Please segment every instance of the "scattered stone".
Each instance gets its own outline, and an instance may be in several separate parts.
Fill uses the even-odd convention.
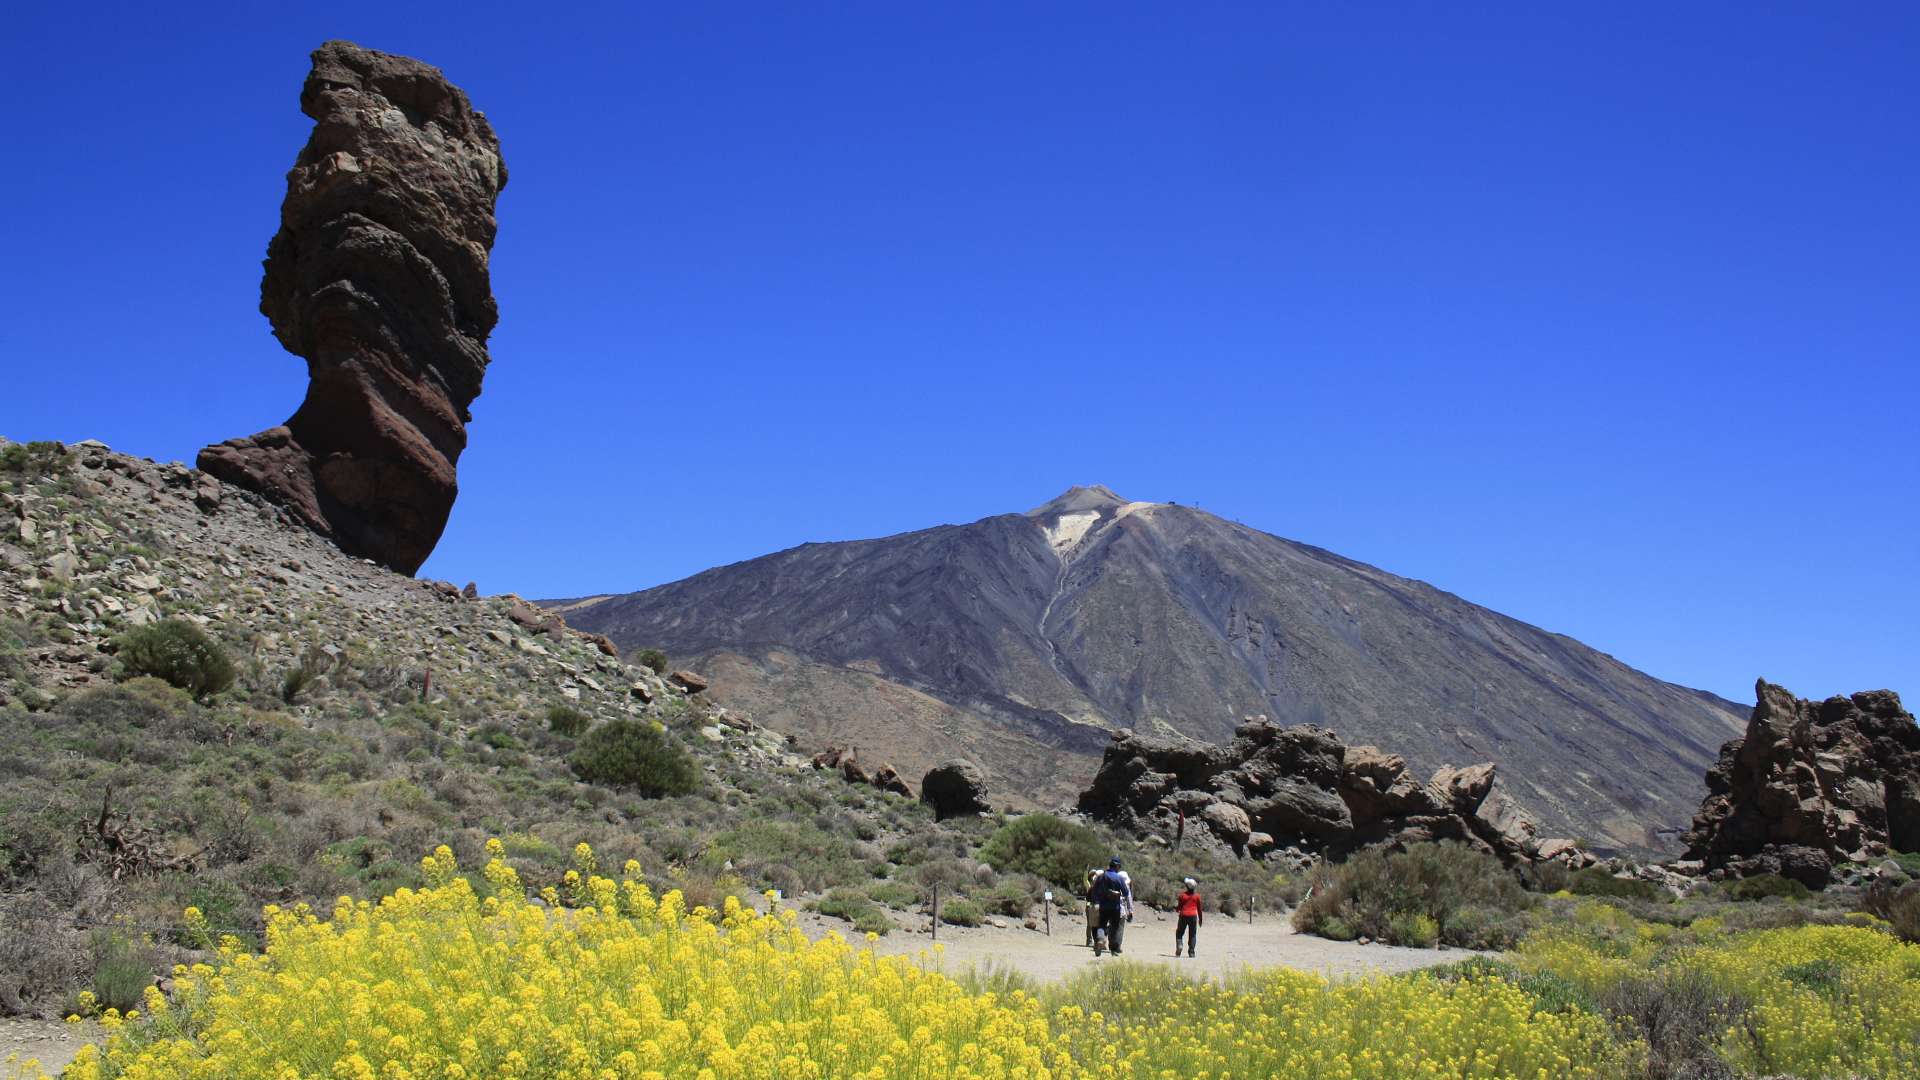
[[[479,593],[476,582],[469,581],[461,591],[461,595],[466,599],[471,600],[478,599]]]

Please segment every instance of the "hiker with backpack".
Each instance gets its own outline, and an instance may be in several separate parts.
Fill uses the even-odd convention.
[[[1120,860],[1117,856],[1110,860],[1108,869],[1094,877],[1088,893],[1089,904],[1096,909],[1098,920],[1094,930],[1093,945],[1095,957],[1102,955],[1103,947],[1109,949],[1116,955],[1121,955],[1123,936],[1123,913],[1130,916],[1132,900],[1130,883],[1122,871]]]

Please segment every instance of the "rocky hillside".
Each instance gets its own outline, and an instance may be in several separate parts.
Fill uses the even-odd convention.
[[[1224,743],[1246,716],[1332,727],[1342,738],[1399,752],[1421,773],[1458,760],[1497,762],[1511,794],[1552,833],[1626,847],[1669,848],[1699,802],[1699,778],[1724,740],[1741,730],[1745,710],[1713,695],[1662,682],[1578,642],[1498,614],[1430,586],[1180,505],[1127,501],[1104,487],[1075,488],[1034,510],[873,540],[805,545],[634,594],[558,603],[571,623],[606,633],[624,648],[658,647],[698,665],[714,679],[714,695],[818,743],[851,744],[912,774],[960,752],[994,773],[997,788],[1049,806],[1069,802],[1091,778],[1112,730],[1126,728]]]
[[[485,837],[497,834],[558,876],[581,839],[704,896],[776,886],[792,891],[874,880],[881,855],[859,843],[932,825],[914,801],[817,773],[776,736],[612,655],[610,646],[517,599],[404,576],[343,553],[277,505],[190,468],[115,454],[100,444],[0,443],[0,1012],[64,1016],[78,987],[131,982],[132,995],[194,945],[180,912],[193,904],[217,931],[257,934],[260,904],[373,895],[418,881],[419,855],[447,842],[475,866]],[[621,722],[665,725],[665,746],[694,762],[693,790],[660,799],[624,783],[586,780],[575,765],[592,732]],[[231,663],[230,681],[195,696],[127,669],[126,634],[176,620],[197,626]]]

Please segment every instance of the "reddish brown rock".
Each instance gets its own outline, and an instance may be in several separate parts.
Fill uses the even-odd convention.
[[[1708,794],[1687,837],[1687,858],[1735,875],[1782,874],[1814,887],[1825,886],[1836,863],[1863,863],[1894,850],[1920,850],[1920,728],[1892,691],[1869,691],[1819,702],[1799,699],[1786,689],[1760,680],[1746,735],[1724,745],[1718,762],[1707,774]]]
[[[411,574],[428,558],[444,528],[457,492],[455,465],[467,441],[466,427],[489,360],[485,342],[498,317],[489,281],[488,254],[495,238],[495,201],[507,178],[497,139],[484,116],[435,67],[335,40],[315,51],[300,105],[316,126],[289,175],[280,228],[268,248],[260,307],[283,346],[307,361],[310,383],[302,405],[283,425],[203,449],[197,462],[203,471],[269,498],[346,551]]]
[[[871,781],[874,787],[911,799],[915,794],[905,779],[891,763],[882,765],[874,774]]]
[[[677,670],[668,677],[670,681],[677,685],[689,694],[698,694],[708,689],[710,684],[706,678],[689,670]]]

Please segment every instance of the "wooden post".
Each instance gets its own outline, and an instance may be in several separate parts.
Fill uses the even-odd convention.
[[[1249,919],[1249,924],[1252,925],[1254,912],[1254,895],[1249,893],[1247,907]]]
[[[1044,906],[1046,929],[1047,936],[1051,937],[1051,916],[1052,894],[1049,889],[1044,895]]]
[[[932,940],[937,942],[938,937],[940,888],[937,882],[932,885]]]

